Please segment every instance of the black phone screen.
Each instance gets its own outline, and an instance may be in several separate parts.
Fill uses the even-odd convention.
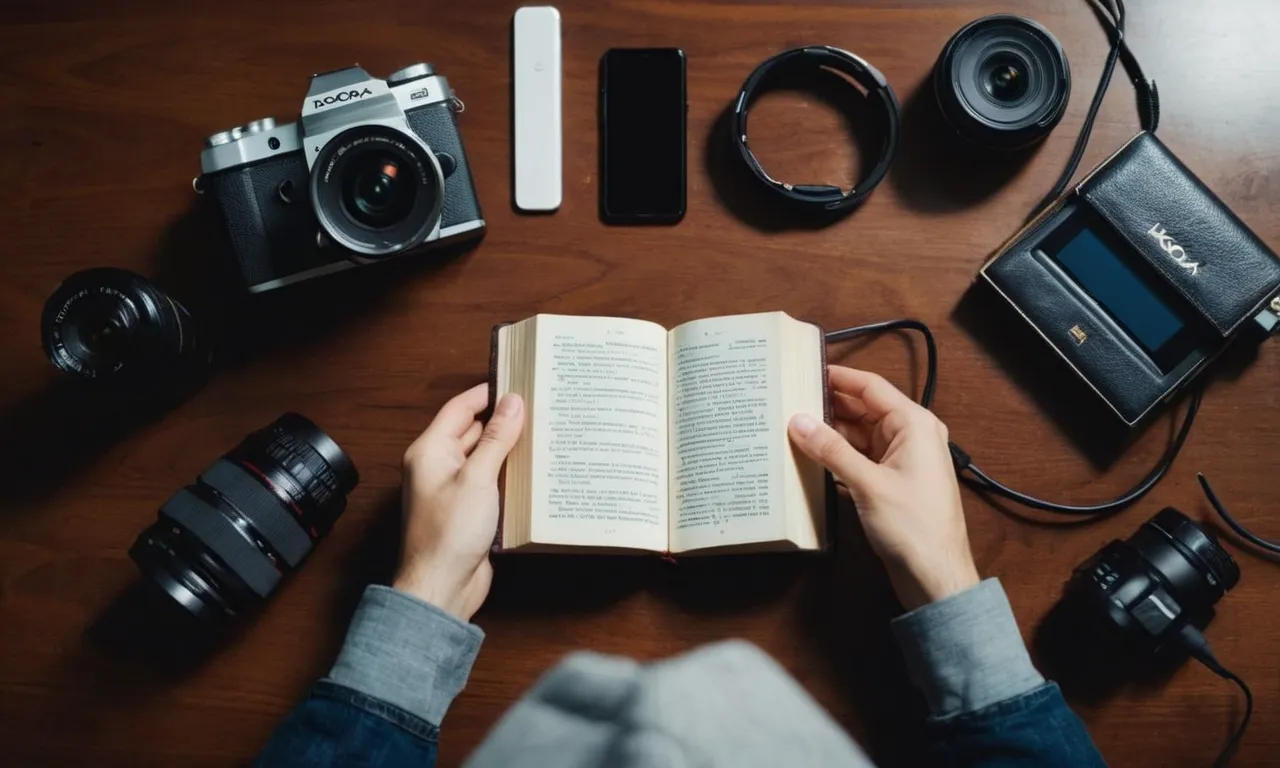
[[[606,218],[617,221],[676,221],[684,215],[686,188],[686,122],[685,57],[679,48],[659,49],[612,49],[605,54],[602,64],[602,211]]]

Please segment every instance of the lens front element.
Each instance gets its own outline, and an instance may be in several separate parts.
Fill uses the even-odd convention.
[[[443,203],[444,178],[434,154],[416,137],[383,125],[363,125],[341,132],[322,147],[312,168],[311,197],[318,221],[334,242],[365,258],[389,256],[422,244],[438,225]]]

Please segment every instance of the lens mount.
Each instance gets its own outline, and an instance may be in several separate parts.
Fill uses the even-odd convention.
[[[996,149],[1017,149],[1043,139],[1062,118],[1070,95],[1070,75],[1068,63],[1061,45],[1043,26],[1029,19],[1007,14],[997,14],[973,21],[958,31],[944,47],[935,66],[933,78],[936,98],[944,117],[964,137],[978,144]]]
[[[317,219],[327,235],[336,243],[367,259],[375,259],[393,255],[421,244],[438,226],[443,205],[444,176],[434,153],[415,135],[381,124],[365,124],[343,131],[322,146],[312,167],[310,183],[311,198]]]

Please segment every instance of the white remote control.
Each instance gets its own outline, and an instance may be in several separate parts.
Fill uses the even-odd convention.
[[[559,10],[550,6],[519,7],[514,16],[513,37],[515,203],[517,208],[527,211],[555,211],[562,202],[561,38]]]

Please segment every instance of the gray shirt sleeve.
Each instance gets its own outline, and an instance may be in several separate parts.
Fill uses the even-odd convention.
[[[911,680],[924,694],[933,717],[943,718],[970,712],[1025,693],[1043,684],[1045,680],[1032,664],[1004,591],[997,579],[990,578],[969,589],[937,602],[920,607],[893,620],[891,625],[903,653]]]
[[[374,585],[367,587],[350,625],[344,645],[327,680],[392,704],[438,726],[455,696],[463,689],[485,634],[475,625],[464,622],[435,606],[386,586]]]

